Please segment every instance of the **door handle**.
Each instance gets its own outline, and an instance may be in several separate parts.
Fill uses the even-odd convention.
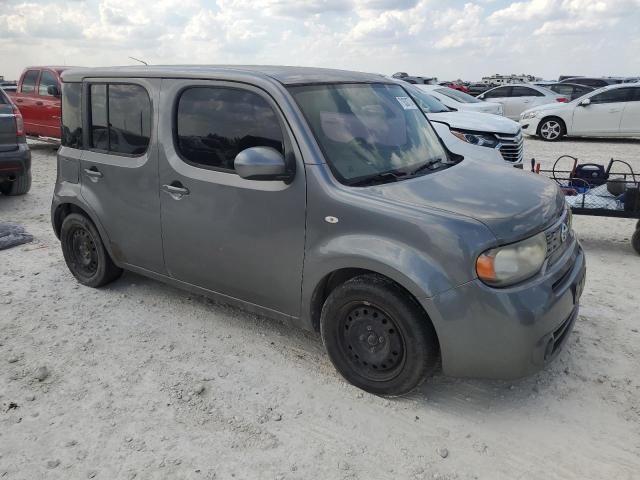
[[[41,101],[36,101],[36,105],[41,106],[43,105],[43,102]]]
[[[14,100],[18,103],[23,103],[23,99],[19,98]]]
[[[96,167],[92,167],[90,168],[84,169],[84,171],[85,175],[90,178],[89,179],[95,183],[96,182],[101,178],[103,177],[103,175]]]
[[[173,199],[178,200],[182,199],[185,196],[190,194],[189,189],[183,186],[178,182],[173,182],[173,184],[166,184],[162,186],[162,190],[170,195]]]

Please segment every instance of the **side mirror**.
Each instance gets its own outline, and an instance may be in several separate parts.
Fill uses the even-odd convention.
[[[585,107],[591,104],[591,100],[588,98],[579,103],[579,105]]]
[[[484,100],[485,96],[486,95],[482,94],[477,97],[477,98],[481,100]]]
[[[60,92],[58,87],[52,85],[47,87],[47,94],[51,96],[57,97],[60,96]]]
[[[285,180],[291,176],[287,171],[285,160],[282,154],[275,149],[270,147],[252,147],[244,150],[237,154],[234,160],[234,168],[240,177],[250,180]]]

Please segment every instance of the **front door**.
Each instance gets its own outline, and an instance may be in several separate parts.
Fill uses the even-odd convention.
[[[114,258],[120,263],[164,274],[160,225],[160,207],[157,188],[158,174],[156,130],[152,127],[157,123],[160,79],[117,80],[100,79],[95,81],[87,80],[85,84],[85,142],[86,148],[81,159],[81,194],[105,229]]]
[[[577,135],[615,135],[619,134],[622,115],[627,98],[629,88],[615,88],[589,97],[591,103],[585,106],[580,103],[574,108],[573,119],[573,124],[570,133]]]
[[[42,70],[37,91],[37,96],[36,103],[38,107],[38,123],[40,124],[39,131],[40,135],[48,137],[60,138],[61,132],[61,110],[59,93],[61,90],[57,77],[52,71],[46,70]],[[55,87],[59,95],[51,94],[48,87]]]
[[[629,96],[622,115],[620,133],[624,135],[631,135],[636,136],[640,135],[640,87],[633,87],[631,93]]]
[[[514,113],[516,108],[514,104],[514,99],[510,95],[512,86],[501,86],[488,91],[482,95],[482,99],[492,102],[499,103],[503,106],[503,115],[509,118],[514,118]]]
[[[174,111],[175,115],[163,115],[159,127],[159,136],[165,139],[160,148],[160,195],[165,265],[169,274],[178,280],[291,316],[299,316],[305,232],[306,191],[304,166],[290,131],[277,105],[263,90],[242,83],[184,80],[162,80],[161,107],[166,111]],[[269,146],[283,152],[287,161],[296,169],[294,179],[288,184],[282,181],[245,180],[234,172],[234,158],[241,150],[255,146]]]
[[[33,70],[28,70],[24,73],[20,82],[19,91],[16,95],[15,102],[23,117],[25,132],[29,135],[39,135],[39,131],[40,125],[38,120],[37,101],[37,85],[40,74],[40,70],[35,69]]]

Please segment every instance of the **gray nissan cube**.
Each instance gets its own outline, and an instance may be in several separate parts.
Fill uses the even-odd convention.
[[[533,373],[553,359],[563,347],[576,319],[585,277],[585,255],[572,230],[570,213],[558,185],[537,175],[449,152],[403,85],[378,75],[314,68],[254,66],[143,66],[66,70],[63,75],[62,145],[58,154],[58,171],[52,206],[52,222],[70,272],[84,285],[97,288],[117,279],[125,269],[320,333],[333,365],[350,383],[375,394],[396,395],[408,393],[439,366],[446,375],[512,379]]]

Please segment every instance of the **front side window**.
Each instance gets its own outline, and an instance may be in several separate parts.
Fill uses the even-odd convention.
[[[81,107],[82,87],[82,83],[64,83],[62,91],[62,128],[61,145],[73,148],[82,148],[82,111]]]
[[[347,185],[360,186],[395,181],[430,172],[453,164],[425,116],[407,92],[400,85],[382,84],[333,84],[289,87],[290,91],[303,113],[333,173],[339,181]]]
[[[50,71],[43,70],[41,75],[39,84],[38,93],[41,96],[52,96],[48,91],[48,87],[58,87],[58,83],[56,78]]]
[[[248,148],[262,146],[271,147],[284,154],[283,134],[277,115],[264,98],[253,92],[236,88],[216,87],[191,87],[182,93],[178,102],[176,121],[178,151],[185,160],[203,168],[233,171],[236,154]]]
[[[590,99],[592,104],[618,103],[627,101],[627,94],[633,89],[627,88],[616,88],[601,93],[593,96]]]
[[[39,74],[39,70],[29,70],[24,74],[21,90],[22,93],[34,93],[37,81]]]
[[[463,92],[449,88],[443,88],[441,89],[436,89],[435,91],[443,95],[448,97],[461,103],[480,103],[481,101],[474,97]]]
[[[544,94],[538,91],[528,87],[520,86],[512,87],[511,97],[518,97],[539,96],[544,96]]]
[[[484,98],[498,98],[509,97],[510,93],[511,87],[500,87],[489,91],[484,94]]]
[[[127,155],[140,155],[145,153],[149,144],[152,120],[150,99],[145,89],[139,85],[127,84],[92,84],[90,89],[91,131],[92,148]]]

